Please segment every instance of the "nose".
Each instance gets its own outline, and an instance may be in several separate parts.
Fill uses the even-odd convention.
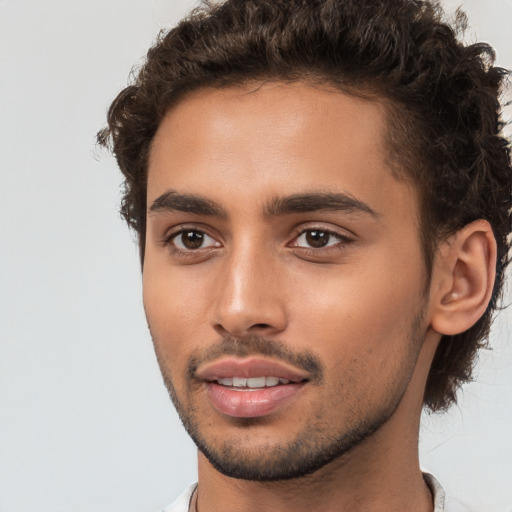
[[[270,257],[249,250],[234,253],[222,262],[222,269],[217,278],[212,314],[213,327],[219,334],[241,338],[250,334],[267,335],[276,335],[287,328],[286,295],[286,290],[280,277],[279,264]]]

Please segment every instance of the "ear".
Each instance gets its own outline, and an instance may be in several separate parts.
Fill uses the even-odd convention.
[[[432,309],[431,326],[437,332],[444,335],[455,335],[463,332],[473,326],[484,313],[490,300],[495,280],[496,266],[496,241],[490,225],[486,220],[477,220],[467,225],[441,244],[435,258],[432,278],[431,295],[431,305]]]

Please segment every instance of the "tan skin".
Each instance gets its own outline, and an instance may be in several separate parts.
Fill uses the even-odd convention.
[[[432,497],[421,475],[418,459],[418,431],[425,382],[440,335],[461,332],[473,324],[485,310],[494,278],[495,244],[489,225],[483,220],[471,224],[440,245],[428,287],[418,229],[418,196],[413,187],[394,177],[385,147],[386,111],[383,102],[361,100],[330,89],[299,83],[198,90],[188,96],[169,112],[159,127],[151,150],[148,178],[148,220],[143,281],[145,309],[163,374],[182,411],[195,426],[202,441],[221,456],[230,448],[230,458],[253,468],[282,466],[281,449],[303,439],[315,448],[326,443],[343,442],[346,433],[380,419],[382,424],[348,451],[305,477],[263,483],[224,475],[200,452],[197,507],[200,512],[270,510],[278,512],[433,510]],[[321,363],[323,379],[315,383],[305,380],[294,395],[269,413],[241,422],[212,403],[206,382],[191,384],[187,370],[192,355],[200,357],[227,336],[241,344],[255,334],[294,353],[310,353]],[[323,193],[349,200],[326,211],[314,205],[306,211],[270,208],[292,196],[322,197]],[[215,208],[183,208],[184,203],[154,202],[170,193],[172,197],[194,196]],[[253,354],[275,364],[276,356]],[[198,372],[209,365],[200,362]],[[221,353],[214,362],[226,360]]]

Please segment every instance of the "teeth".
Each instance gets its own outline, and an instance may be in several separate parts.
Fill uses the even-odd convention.
[[[220,385],[232,387],[243,388],[247,387],[255,389],[258,388],[271,387],[275,386],[279,384],[287,384],[290,382],[288,379],[271,376],[266,377],[262,375],[261,377],[243,378],[245,377],[220,378],[216,380]]]
[[[247,378],[235,377],[233,377],[233,381],[232,385],[235,387],[246,387],[247,385]]]
[[[248,378],[247,381],[247,386],[250,388],[260,388],[265,387],[266,382],[266,378],[264,377],[257,377],[253,378]]]
[[[276,386],[279,382],[279,378],[275,377],[266,377],[265,385],[269,387]]]

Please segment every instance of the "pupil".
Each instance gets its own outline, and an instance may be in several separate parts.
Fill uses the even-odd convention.
[[[182,233],[181,237],[183,245],[189,249],[195,249],[200,248],[203,243],[204,239],[204,235],[196,231],[191,231]]]
[[[325,232],[313,230],[306,233],[306,239],[309,245],[313,247],[318,248],[326,246],[329,240],[329,234]]]

